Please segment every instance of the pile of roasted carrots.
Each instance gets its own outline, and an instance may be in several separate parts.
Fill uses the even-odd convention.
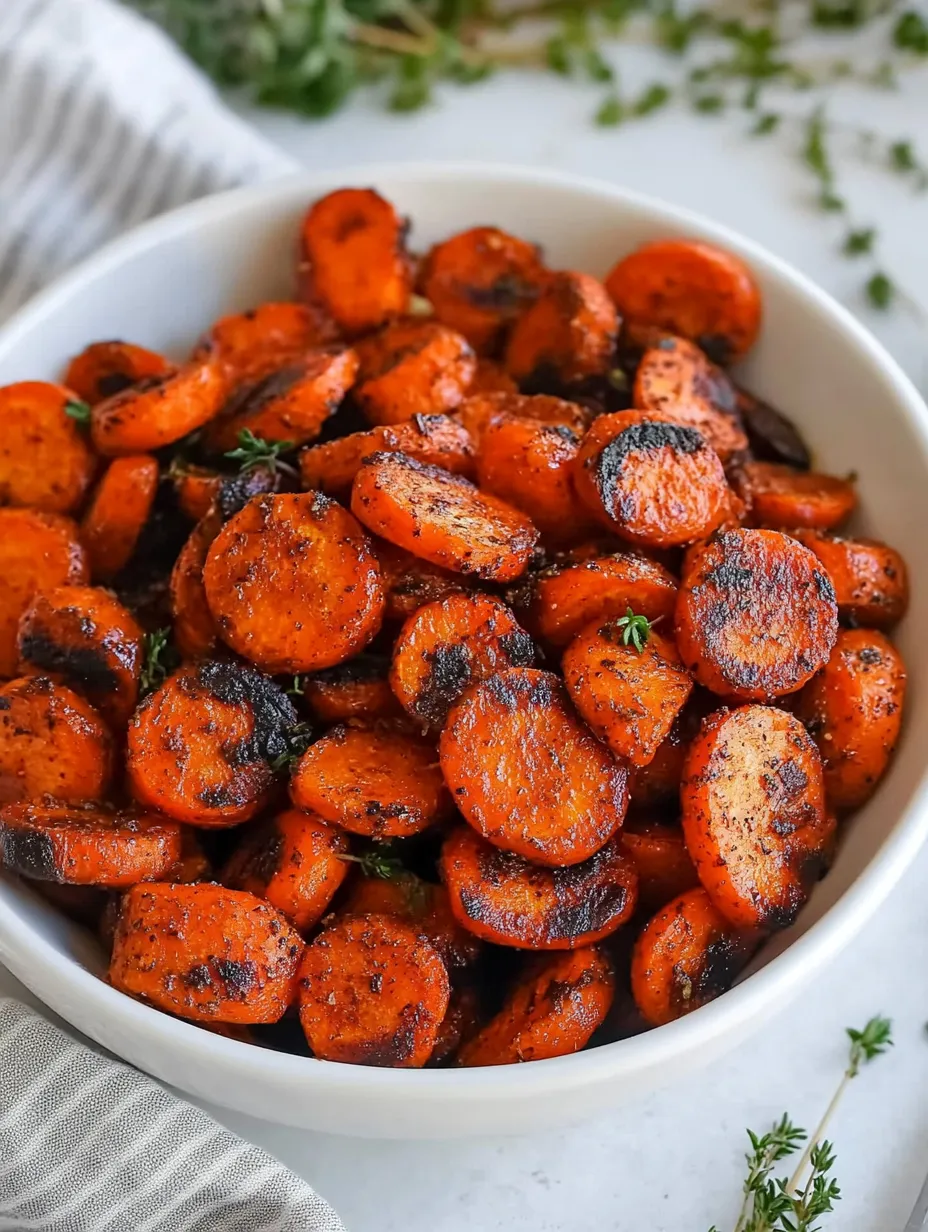
[[[739,258],[698,241],[648,243],[619,261],[605,279],[547,268],[536,246],[489,226],[462,232],[415,259],[406,248],[406,222],[374,190],[344,189],[313,204],[300,226],[297,297],[218,320],[179,365],[134,343],[96,342],[71,361],[61,385],[26,381],[0,389],[0,848],[4,866],[101,936],[115,988],[172,1014],[270,1046],[299,1047],[322,1059],[388,1066],[489,1065],[557,1056],[675,1019],[725,992],[766,935],[792,922],[831,859],[845,817],[869,798],[887,767],[900,729],[906,671],[886,633],[907,609],[906,566],[891,546],[834,534],[856,507],[852,481],[813,472],[803,441],[785,417],[738,386],[725,367],[749,351],[762,324],[759,288]]]

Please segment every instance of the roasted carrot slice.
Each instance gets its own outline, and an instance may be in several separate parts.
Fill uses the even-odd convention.
[[[25,381],[0,387],[0,419],[4,426],[0,441],[0,503],[64,514],[72,512],[79,506],[93,478],[96,464],[84,434],[67,412],[67,407],[74,403],[74,395],[64,387],[40,381]]]
[[[129,786],[136,800],[177,820],[204,827],[223,827],[236,824],[253,816],[264,802],[273,779],[271,762],[290,750],[286,734],[297,718],[291,702],[277,684],[252,668],[235,662],[206,661],[196,666],[183,667],[141,703],[129,725],[126,761]]]
[[[803,689],[796,712],[817,744],[824,765],[825,789],[830,806],[839,810],[855,810],[869,799],[887,769],[900,733],[907,675],[900,655],[884,635],[874,630],[840,630],[832,655],[820,673]]]
[[[703,888],[693,888],[685,891],[657,912],[639,936],[633,951],[631,974],[632,991],[638,1010],[651,1026],[664,1025],[706,1004],[728,990],[757,947],[759,937],[756,933],[734,927],[716,908]]]
[[[219,877],[222,883],[232,888],[245,890],[267,901],[284,915],[301,933],[311,929],[321,918],[348,872],[349,866],[341,857],[348,852],[347,838],[313,815],[294,809],[288,809],[276,815],[247,835],[227,862]]]
[[[118,989],[177,1016],[202,1022],[267,1023],[278,1022],[295,998],[298,970],[304,947],[300,937],[279,912],[253,894],[204,883],[190,885],[158,883],[133,887],[124,897],[118,918],[109,973],[110,982]]]
[[[546,866],[579,864],[598,851],[621,825],[627,805],[627,769],[576,719],[561,681],[551,673],[528,668],[513,668],[493,674],[470,688],[450,712],[440,742],[441,766],[457,807],[476,830],[495,845]]]
[[[629,635],[635,633],[636,625],[627,623],[634,617],[625,616],[622,620],[588,626],[569,644],[562,659],[566,687],[580,715],[613,752],[637,766],[650,762],[691,693],[692,682],[672,641],[652,631],[639,649]]]
[[[110,580],[125,566],[132,556],[143,528],[152,510],[159,482],[158,461],[148,453],[117,458],[110,463],[101,479],[82,521],[81,536],[89,555],[92,575],[95,579]]]
[[[624,853],[617,836],[586,861],[567,868],[541,868],[514,854],[497,849],[466,826],[458,826],[444,842],[440,862],[441,874],[450,895],[451,908],[460,925],[484,940],[501,945],[530,950],[574,949],[594,943],[614,932],[632,916],[637,902],[637,872],[631,860]]]
[[[173,485],[179,507],[185,516],[196,523],[206,516],[212,507],[226,476],[212,468],[179,461],[172,464],[168,472],[169,477]]]
[[[299,1017],[313,1054],[321,1059],[384,1067],[420,1068],[429,1060],[448,1006],[450,987],[445,967],[434,947],[411,927],[388,915],[351,916],[325,930],[306,950],[299,974]]]
[[[474,348],[482,353],[497,353],[509,328],[536,300],[550,277],[537,246],[493,227],[476,227],[457,234],[434,246],[425,257],[419,276],[419,287],[432,306],[438,319],[463,334]]]
[[[211,655],[219,641],[219,634],[208,604],[203,579],[203,569],[210,546],[221,528],[221,519],[216,511],[212,511],[196,525],[177,557],[170,577],[170,599],[175,643],[185,659],[201,659]]]
[[[388,725],[355,725],[335,727],[306,750],[298,762],[290,786],[292,800],[298,808],[317,813],[325,821],[342,826],[353,833],[381,838],[398,837],[417,833],[448,814],[449,802],[438,764],[435,744]]]
[[[478,448],[488,427],[499,418],[511,416],[553,426],[563,426],[582,436],[589,427],[593,417],[590,409],[562,398],[544,394],[528,395],[500,392],[492,393],[470,394],[458,409],[457,414]]]
[[[681,790],[682,822],[686,845],[702,883],[718,910],[738,927],[784,927],[792,922],[826,866],[836,825],[827,812],[821,760],[817,748],[800,721],[783,710],[753,704],[709,716],[687,753]]]
[[[623,851],[635,866],[638,876],[638,905],[648,911],[655,911],[683,892],[699,884],[697,872],[686,848],[683,833],[679,826],[644,815],[630,815],[618,837]]]
[[[801,470],[808,470],[812,465],[809,450],[795,426],[783,413],[744,389],[736,387],[737,407],[747,434],[752,455],[761,460],[786,464]]]
[[[242,387],[225,406],[222,413],[206,426],[203,435],[204,448],[218,453],[234,449],[242,432],[246,430],[266,441],[305,444],[319,435],[327,419],[336,411],[353,382],[358,369],[358,356],[353,349],[331,348],[292,358],[286,366],[273,370],[255,384]]]
[[[142,631],[132,614],[108,591],[91,587],[63,586],[36,594],[20,620],[17,641],[21,671],[39,674],[54,674],[91,703],[115,729],[123,728],[136,705],[142,654]]]
[[[336,724],[352,719],[372,720],[402,716],[402,709],[390,686],[389,678],[390,660],[384,656],[363,654],[344,663],[307,677],[299,677],[299,687],[315,718],[325,724]]]
[[[736,256],[713,245],[693,240],[677,239],[646,243],[618,262],[606,278],[606,286],[622,317],[639,327],[654,326],[695,342],[718,362],[728,362],[744,354],[753,344],[759,331],[762,314],[760,292],[748,267]]]
[[[417,415],[406,422],[391,426],[376,427],[366,432],[355,433],[303,450],[300,455],[300,470],[304,487],[342,496],[349,490],[362,461],[373,453],[399,451],[424,463],[437,466],[453,473],[473,476],[475,468],[475,449],[469,433],[458,420],[443,414]]]
[[[571,1054],[582,1049],[605,1019],[613,1000],[615,983],[610,962],[597,948],[591,947],[547,957],[530,966],[517,983],[499,1014],[459,1051],[457,1062],[459,1066],[478,1067],[540,1060]]]
[[[580,552],[570,553],[535,576],[528,610],[531,629],[553,646],[565,646],[589,623],[626,616],[628,608],[652,621],[667,620],[673,614],[677,590],[676,580],[664,567],[646,557],[629,552],[601,553],[597,548],[594,555],[586,556]]]
[[[117,340],[92,343],[70,361],[65,374],[63,383],[76,397],[92,406],[146,379],[165,375],[171,368],[169,361],[162,355],[138,345]]]
[[[0,862],[16,873],[38,880],[123,890],[139,882],[160,880],[181,856],[181,827],[155,814],[131,812],[118,813],[95,804],[82,808],[50,804],[7,804],[0,808]]]
[[[479,492],[467,479],[424,464],[401,453],[377,453],[365,459],[358,471],[352,489],[351,509],[363,524],[383,538],[441,567],[495,581],[510,581],[524,571],[537,542],[539,533],[527,517],[497,498]]]
[[[746,462],[736,470],[733,481],[755,524],[777,528],[806,527],[821,530],[832,529],[847,519],[856,507],[857,499],[852,482],[832,476],[767,462]]]
[[[703,718],[720,704],[719,699],[697,686],[688,702],[677,716],[667,736],[658,746],[651,761],[645,765],[633,768],[630,777],[630,793],[632,805],[648,807],[666,803],[670,800],[678,798],[684,760],[690,743],[698,731]]]
[[[201,844],[195,831],[188,827],[181,827],[181,849],[179,857],[162,879],[173,883],[192,884],[196,882],[214,880],[212,865]]]
[[[698,682],[716,693],[745,700],[761,700],[790,693],[802,686],[828,659],[837,633],[837,607],[831,582],[813,554],[799,542],[777,531],[748,529],[725,532],[690,555],[678,595],[676,611],[676,640],[684,664],[693,672]]]
[[[35,801],[48,796],[67,803],[103,799],[112,779],[114,757],[112,737],[97,712],[72,690],[43,675],[12,680],[0,688],[0,802]]]
[[[231,385],[252,384],[304,357],[312,349],[337,341],[337,330],[333,321],[317,308],[303,303],[273,301],[263,303],[248,311],[228,315],[216,321],[195,348],[193,359],[217,358],[224,368]]]
[[[462,1045],[471,1039],[479,1031],[480,1021],[480,1000],[477,990],[473,984],[465,984],[452,988],[447,1011],[438,1032],[437,1040],[427,1064],[432,1068],[450,1063]]]
[[[366,535],[351,514],[321,493],[267,495],[255,498],[225,524],[209,546],[203,578],[210,610],[222,639],[234,650],[270,673],[313,671],[340,663],[362,650],[380,628],[384,599],[379,567]]]
[[[634,406],[643,410],[662,412],[674,420],[699,430],[723,461],[748,447],[748,439],[740,422],[735,387],[722,369],[713,364],[695,344],[682,338],[666,338],[657,346],[645,351],[637,370],[634,387]]]
[[[369,421],[376,425],[400,424],[416,416],[451,411],[463,401],[476,369],[475,355],[463,336],[434,321],[403,320],[386,326],[382,331],[356,343],[360,366],[353,396]]]
[[[728,487],[719,457],[698,430],[674,422],[660,413],[627,411],[600,416],[585,436],[576,460],[575,481],[579,495],[598,520],[626,540],[644,547],[662,548],[684,545],[705,537],[719,525],[728,510]]]
[[[475,372],[467,391],[468,397],[495,393],[518,394],[518,388],[515,382],[498,362],[484,358],[478,358]]]
[[[306,299],[321,306],[342,329],[353,335],[373,329],[407,311],[412,287],[411,267],[405,248],[406,223],[389,203],[371,189],[346,188],[331,193],[316,202],[307,212],[301,227],[301,283]]]
[[[441,568],[385,541],[377,541],[376,550],[381,566],[386,594],[384,613],[384,622],[403,622],[426,603],[437,601],[468,588],[470,582],[461,575]]]
[[[797,529],[792,534],[814,553],[832,581],[835,591],[839,617],[850,624],[883,629],[889,629],[905,615],[909,600],[908,572],[904,561],[899,553],[887,545],[873,540],[841,538],[830,534],[808,529]]]
[[[394,694],[413,718],[435,727],[443,725],[448,711],[469,685],[507,667],[524,667],[533,665],[535,653],[531,638],[519,626],[509,608],[490,595],[458,593],[439,601],[422,606],[406,623],[395,644],[390,678]]]
[[[505,357],[507,371],[519,382],[552,383],[562,386],[607,371],[611,364],[618,331],[618,320],[614,306],[604,286],[590,275],[573,272],[560,272],[552,275],[547,286],[533,304],[517,321],[510,336]]]
[[[95,405],[90,420],[92,441],[96,451],[107,456],[131,455],[155,450],[175,442],[204,425],[220,411],[227,391],[226,377],[219,361],[208,359],[192,362],[159,376],[149,378]]]

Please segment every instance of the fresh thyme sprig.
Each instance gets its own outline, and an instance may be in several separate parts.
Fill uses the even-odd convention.
[[[291,725],[284,734],[284,739],[287,747],[270,762],[272,771],[277,772],[289,767],[299,759],[309,746],[312,741],[314,733],[311,724],[304,721]]]
[[[404,866],[399,858],[375,851],[368,851],[359,855],[349,854],[341,854],[338,858],[343,861],[357,863],[364,876],[387,880],[392,879],[404,871]]]
[[[145,634],[142,642],[143,660],[139,685],[140,695],[144,696],[158,688],[162,684],[169,674],[179,663],[179,656],[171,641],[171,629],[164,627]]]
[[[651,620],[640,614],[635,614],[631,607],[627,607],[625,616],[618,619],[615,623],[618,628],[622,629],[622,641],[625,646],[632,645],[637,652],[641,654],[650,636],[651,630],[661,617]]]
[[[66,402],[64,409],[66,415],[80,424],[88,424],[91,418],[92,412],[91,406],[83,400],[75,399],[71,399]]]
[[[295,444],[290,440],[270,442],[252,433],[249,429],[245,428],[238,433],[238,448],[225,452],[224,456],[240,463],[240,472],[244,473],[258,466],[266,466],[272,474],[279,468],[295,474],[294,468],[281,461],[280,455],[291,451]]]

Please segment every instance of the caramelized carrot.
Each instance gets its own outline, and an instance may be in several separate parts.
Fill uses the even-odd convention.
[[[909,601],[908,572],[904,561],[899,553],[887,545],[873,540],[844,538],[810,529],[797,529],[792,535],[813,552],[827,573],[834,586],[839,617],[849,624],[889,630],[906,614]]]
[[[681,657],[698,682],[720,695],[755,701],[796,691],[827,661],[837,633],[837,608],[831,582],[813,554],[794,539],[771,529],[727,531],[690,556],[678,595],[676,611],[676,636]]]
[[[755,342],[761,324],[761,303],[759,290],[748,267],[735,255],[705,242],[681,239],[646,243],[618,262],[606,278],[606,286],[622,317],[640,327],[655,326],[694,341],[720,363],[743,356]]]
[[[495,581],[510,581],[524,571],[538,538],[538,531],[524,515],[493,496],[483,494],[462,477],[418,462],[402,453],[377,453],[365,459],[356,475],[352,490],[351,509],[362,523],[381,537],[441,567]]]
[[[630,790],[632,805],[648,807],[663,804],[678,797],[684,759],[690,743],[698,731],[702,719],[720,705],[719,700],[710,693],[696,686],[688,702],[676,718],[667,736],[658,747],[652,760],[645,765],[633,768],[630,779]]]
[[[743,927],[783,927],[792,923],[827,864],[836,822],[826,811],[822,764],[817,748],[801,723],[786,711],[751,704],[731,711],[723,710],[707,718],[687,754],[681,790],[682,822],[686,844],[702,883],[717,909],[734,924]]]
[[[468,343],[460,334],[434,321],[403,320],[389,325],[380,332],[356,343],[360,366],[353,396],[368,420],[375,425],[400,424],[416,416],[451,411],[462,402],[476,370],[476,360]]]
[[[467,1067],[486,1066],[533,1061],[570,1054],[583,1049],[608,1014],[614,995],[614,976],[607,958],[596,948],[591,947],[548,957],[530,966],[516,984],[499,1014],[460,1050],[456,1064]]]
[[[280,913],[254,895],[210,884],[183,885],[156,883],[132,887],[123,899],[115,934],[108,979],[116,988],[176,1016],[202,1022],[269,1023],[279,1021],[296,996],[297,974],[304,947],[301,939]]]
[[[499,418],[510,416],[534,421],[541,424],[566,427],[581,437],[589,427],[593,417],[589,409],[561,398],[543,394],[525,395],[517,393],[498,392],[494,393],[471,394],[458,409],[457,414],[478,448],[488,427]]]
[[[505,360],[507,371],[519,382],[553,382],[562,386],[589,376],[605,373],[610,368],[618,330],[618,319],[612,301],[602,284],[589,275],[575,272],[561,272],[552,275],[548,284],[533,304],[516,322],[506,348]]]
[[[226,523],[209,545],[203,577],[209,608],[221,637],[234,651],[272,673],[313,671],[339,663],[363,649],[380,628],[384,597],[379,568],[367,538],[351,514],[320,493],[269,495],[255,498]]]
[[[474,375],[468,387],[467,394],[469,398],[479,395],[500,393],[517,394],[518,388],[515,382],[498,362],[484,358],[478,358]],[[466,335],[466,331],[460,331]]]
[[[272,761],[291,750],[286,735],[297,717],[290,701],[277,684],[252,668],[235,662],[206,661],[196,666],[184,666],[144,700],[130,721],[126,754],[127,781],[134,797],[146,807],[156,809],[177,820],[204,827],[226,827],[252,817],[264,803],[272,782]]]
[[[440,865],[442,876],[449,893],[452,910],[460,925],[485,940],[495,944],[536,951],[572,949],[591,944],[613,933],[632,916],[637,900],[637,873],[631,860],[624,853],[617,837],[587,860],[567,868],[541,868],[514,854],[497,849],[466,826],[458,826],[443,843]]]
[[[463,1044],[469,1041],[480,1028],[480,1007],[477,989],[472,984],[465,984],[457,987],[452,987],[447,1011],[438,1031],[438,1036],[427,1064],[430,1068],[450,1064]]]
[[[137,345],[115,340],[90,344],[70,361],[63,383],[76,397],[92,406],[148,378],[164,376],[172,367],[162,355]]]
[[[125,566],[132,556],[143,528],[152,510],[159,482],[158,461],[150,455],[142,454],[117,458],[108,465],[82,521],[81,536],[89,555],[92,574],[95,580],[110,580]]]
[[[387,915],[352,916],[325,930],[307,949],[300,969],[299,992],[300,1021],[314,1055],[322,1059],[385,1067],[420,1068],[429,1060],[448,1006],[450,987],[445,967],[433,946],[409,926]]]
[[[174,488],[179,508],[190,521],[198,522],[208,514],[218,494],[225,477],[218,471],[208,467],[178,462],[172,465],[168,473]]]
[[[793,423],[780,411],[744,389],[736,387],[737,408],[747,434],[752,455],[760,460],[786,464],[801,470],[808,470],[811,465],[809,450]]]
[[[698,875],[686,848],[682,830],[677,826],[646,816],[630,815],[618,837],[623,851],[634,864],[638,875],[639,905],[647,911],[655,911],[683,892],[698,885]]]
[[[174,638],[178,648],[185,659],[200,659],[212,654],[219,640],[219,634],[208,604],[203,578],[203,569],[210,546],[221,528],[221,518],[215,510],[206,515],[194,528],[177,557],[170,577],[170,598]]]
[[[290,302],[265,302],[248,311],[228,315],[216,321],[195,348],[193,359],[216,358],[224,368],[230,385],[254,384],[273,372],[304,358],[310,350],[337,341],[337,330],[333,322],[320,310],[306,304]]]
[[[500,601],[488,595],[456,593],[442,600],[424,605],[406,622],[395,644],[390,678],[393,692],[411,716],[427,725],[438,727],[443,724],[448,711],[469,685],[503,668],[532,666],[535,654],[531,639],[518,625],[511,611]]]
[[[849,481],[832,476],[767,462],[747,462],[737,469],[734,481],[754,524],[779,528],[807,527],[820,530],[832,529],[847,519],[856,507],[857,499],[853,486]]]
[[[217,360],[193,361],[161,376],[151,377],[95,405],[90,420],[93,445],[98,452],[106,456],[132,455],[154,450],[173,443],[204,425],[220,411],[227,389],[225,373]]]
[[[383,540],[377,542],[376,548],[382,571],[386,595],[384,613],[384,622],[403,622],[426,603],[437,601],[468,588],[469,582],[462,575],[443,569]]]
[[[551,673],[527,668],[513,668],[493,674],[470,688],[450,712],[440,740],[441,767],[457,807],[476,830],[495,845],[546,866],[578,864],[597,852],[621,825],[627,805],[627,769],[576,719],[561,681]]]
[[[190,884],[202,881],[214,880],[212,865],[197,837],[195,831],[188,827],[181,827],[181,849],[179,857],[162,879],[173,883]]]
[[[74,395],[64,387],[40,381],[24,381],[0,387],[0,419],[4,427],[0,441],[0,503],[64,514],[73,512],[80,504],[94,477],[95,460],[83,433],[66,411],[74,402]]]
[[[816,742],[824,764],[825,790],[830,806],[841,811],[859,808],[870,798],[886,770],[900,734],[907,673],[899,653],[882,633],[871,630],[840,630],[829,661],[800,694],[797,715]]]
[[[325,724],[336,724],[352,719],[374,720],[401,716],[402,709],[389,684],[389,659],[376,655],[363,654],[344,663],[299,680],[302,693],[315,718]]]
[[[305,751],[298,762],[291,783],[291,797],[296,807],[317,813],[323,820],[358,834],[381,838],[398,837],[417,833],[448,814],[449,802],[438,765],[434,745],[401,729],[384,725],[355,725],[335,727]]]

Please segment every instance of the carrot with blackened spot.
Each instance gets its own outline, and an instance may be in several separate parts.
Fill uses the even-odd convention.
[[[399,837],[417,833],[447,815],[450,805],[433,744],[396,726],[351,724],[334,728],[303,752],[290,782],[291,799],[298,808],[317,813],[322,819],[357,834],[380,838]]]
[[[639,936],[633,951],[631,973],[632,992],[639,1011],[651,1026],[664,1025],[710,1002],[728,990],[759,944],[759,933],[734,927],[713,905],[709,895],[701,887],[687,890],[657,912]]]
[[[298,968],[304,951],[303,941],[282,915],[253,894],[204,883],[189,885],[155,883],[132,887],[122,901],[115,933],[108,978],[114,987],[173,1015],[205,1023],[274,1023],[282,1017],[296,996]]]
[[[495,673],[468,689],[450,712],[440,740],[441,767],[458,809],[475,829],[495,845],[547,867],[580,863],[598,851],[621,825],[627,805],[627,769],[583,725],[572,710],[562,682],[551,673],[528,668],[513,668]]]
[[[0,420],[4,428],[0,440],[0,504],[34,508],[53,513],[65,514],[73,512],[80,504],[93,479],[96,461],[83,433],[67,410],[74,402],[74,395],[65,387],[41,381],[25,381],[0,387]]]
[[[462,402],[476,370],[476,359],[468,343],[460,334],[434,321],[403,320],[389,325],[382,331],[358,342],[356,348],[360,363],[353,398],[373,425],[400,424],[415,416],[451,411]]]
[[[538,531],[527,517],[499,499],[479,491],[469,481],[432,466],[427,466],[401,453],[375,454],[364,460],[353,482],[351,506],[354,513],[366,527],[390,542],[442,567],[494,581],[510,581],[524,571],[538,540]]]
[[[737,408],[747,435],[752,456],[760,460],[786,464],[801,470],[808,470],[811,465],[811,458],[807,445],[790,419],[779,410],[743,388],[736,387]]]
[[[543,868],[509,852],[501,851],[475,833],[470,827],[460,826],[445,839],[440,860],[441,875],[450,895],[451,908],[459,924],[481,938],[495,944],[536,951],[570,949],[592,944],[616,931],[633,915],[637,900],[637,871],[616,837],[586,861],[564,868]]]
[[[64,377],[64,385],[81,400],[92,406],[149,378],[164,376],[171,368],[169,361],[159,354],[135,344],[114,340],[90,344],[70,361]]]
[[[612,968],[607,958],[594,946],[559,955],[552,955],[532,964],[518,980],[501,1011],[472,1039],[458,1053],[457,1064],[466,1067],[488,1066],[541,1060],[571,1054],[582,1049],[605,1019],[613,1000],[615,984]]]
[[[109,464],[98,485],[81,523],[81,536],[89,554],[91,571],[95,580],[108,580],[115,576],[130,560],[153,506],[159,483],[159,469],[157,460],[147,453],[116,458]]]
[[[857,497],[852,482],[832,476],[768,462],[745,462],[735,470],[733,481],[739,494],[746,505],[752,522],[757,525],[785,529],[804,527],[820,530],[831,530],[846,520],[856,507]]]
[[[829,661],[800,694],[796,713],[816,742],[823,761],[826,795],[830,806],[841,811],[859,808],[870,798],[887,769],[900,734],[907,675],[900,654],[882,633],[871,630],[840,630]]]
[[[283,301],[270,301],[244,312],[227,315],[214,323],[195,348],[192,359],[214,357],[222,364],[231,385],[252,384],[261,380],[270,373],[304,357],[312,349],[335,342],[338,332],[333,321],[320,310],[307,304]]]
[[[833,586],[813,553],[795,540],[777,531],[747,529],[725,532],[689,555],[676,604],[676,638],[681,657],[701,685],[723,696],[747,700],[763,700],[797,691],[827,660],[837,633],[837,609]]]
[[[618,331],[618,318],[613,304],[604,286],[590,275],[573,272],[560,272],[552,275],[548,284],[534,303],[516,322],[506,347],[505,360],[507,371],[518,381],[554,380],[558,385],[566,385],[592,375],[604,374],[610,368]]]
[[[362,654],[344,663],[306,677],[299,677],[298,686],[314,717],[324,724],[336,724],[352,719],[375,720],[402,716],[402,708],[391,688],[389,679],[390,661],[386,657],[370,654]]]
[[[90,421],[92,442],[96,450],[106,456],[131,455],[155,450],[175,442],[202,426],[220,412],[229,384],[218,360],[207,359],[192,362],[159,376],[151,377],[94,405]]]
[[[479,449],[488,428],[498,419],[510,416],[552,426],[566,427],[581,437],[589,427],[593,417],[589,409],[562,398],[544,394],[524,395],[516,392],[470,394],[458,409],[457,414]]]
[[[452,594],[467,590],[472,582],[461,575],[442,568],[384,540],[376,542],[376,551],[381,567],[385,590],[384,622],[395,623],[405,621],[424,604],[441,600]]]
[[[299,1018],[314,1055],[322,1059],[383,1067],[420,1068],[428,1061],[437,1040],[439,1029],[448,1007],[450,987],[446,969],[434,947],[413,928],[392,917],[374,914],[350,917],[323,931],[307,949],[299,973]]]
[[[875,540],[844,538],[810,529],[796,529],[792,535],[813,552],[827,573],[834,587],[839,617],[850,624],[888,630],[906,614],[909,601],[908,573],[904,560],[896,550]]]

